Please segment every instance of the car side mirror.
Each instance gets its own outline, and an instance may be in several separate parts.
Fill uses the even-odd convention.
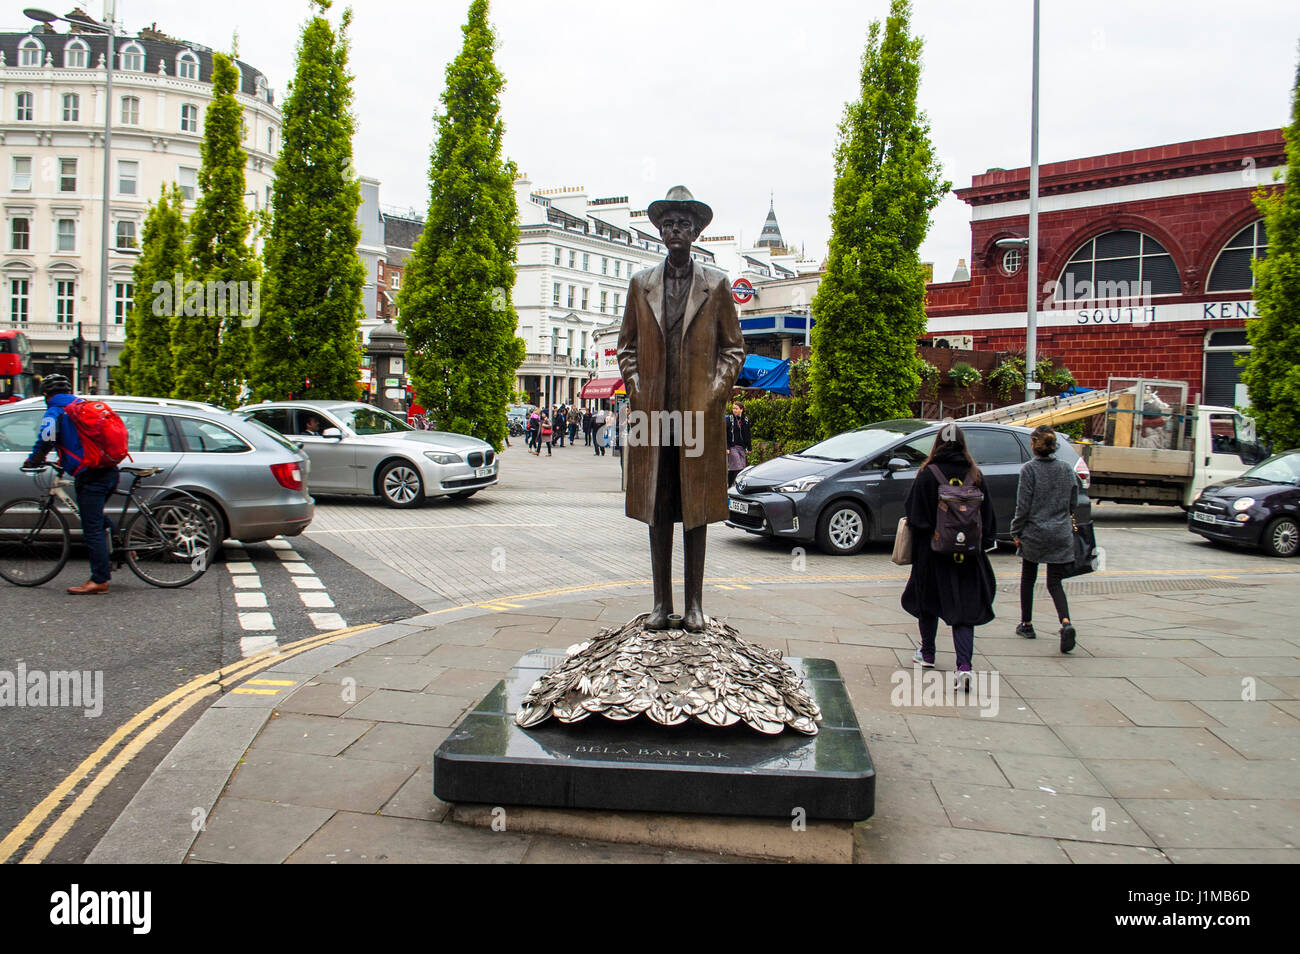
[[[343,436],[341,430],[336,427],[331,427],[323,430],[321,437],[328,438],[337,439],[341,440]]]
[[[908,468],[909,464],[904,458],[895,457],[888,460],[886,465],[887,469],[891,474]]]

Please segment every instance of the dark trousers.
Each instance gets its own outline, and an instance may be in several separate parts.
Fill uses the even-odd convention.
[[[974,633],[974,627],[969,625],[952,626],[953,637],[958,669],[970,669],[972,664]],[[918,621],[922,654],[928,659],[935,659],[937,630],[939,621],[937,616],[921,616]]]
[[[117,487],[120,475],[116,467],[83,472],[75,477],[74,487],[85,540],[89,553],[91,580],[96,583],[108,583],[111,577],[109,546],[106,529],[111,532],[116,529],[104,512],[107,499]]]
[[[1054,603],[1059,619],[1063,621],[1069,618],[1068,604],[1062,582],[1066,564],[1047,564],[1047,589]],[[1022,560],[1022,567],[1020,597],[1022,622],[1031,622],[1033,601],[1038,568],[1038,563]]]
[[[591,446],[592,442],[592,431],[590,427],[586,427],[584,430],[584,434],[585,446]]]

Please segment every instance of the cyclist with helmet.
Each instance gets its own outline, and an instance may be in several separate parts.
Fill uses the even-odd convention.
[[[76,497],[89,557],[91,576],[86,584],[68,587],[67,592],[76,595],[106,594],[111,574],[108,541],[105,531],[115,532],[115,528],[103,512],[108,498],[117,488],[120,476],[118,467],[81,469],[84,452],[80,436],[71,422],[63,420],[65,408],[77,400],[71,381],[61,374],[51,374],[42,379],[40,389],[47,406],[32,453],[21,466],[25,469],[44,467],[48,451],[57,447],[62,468],[74,476]]]

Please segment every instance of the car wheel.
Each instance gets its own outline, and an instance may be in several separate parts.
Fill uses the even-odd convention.
[[[380,473],[378,479],[379,494],[387,505],[397,508],[410,508],[418,505],[424,500],[424,491],[421,477],[415,466],[406,461],[394,461],[385,466]]]
[[[219,548],[229,532],[222,515],[219,507],[209,499],[202,497],[196,496],[192,499],[188,498],[180,498],[192,503],[205,513],[208,519],[212,534],[212,539],[215,547]]]
[[[458,492],[451,495],[451,499],[458,500],[468,499],[478,492],[479,488]]]
[[[1295,556],[1300,550],[1300,526],[1292,517],[1280,517],[1271,522],[1265,530],[1263,541],[1264,548],[1272,556],[1283,558]]]
[[[819,547],[828,554],[844,556],[855,554],[864,546],[868,536],[868,520],[862,507],[851,501],[838,501],[825,508],[818,521],[817,540]]]

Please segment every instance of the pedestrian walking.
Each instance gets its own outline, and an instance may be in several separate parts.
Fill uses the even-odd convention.
[[[1054,428],[1043,424],[1032,433],[1031,442],[1034,458],[1022,465],[1019,478],[1016,509],[1011,525],[1011,532],[1022,559],[1020,595],[1021,621],[1016,630],[1016,634],[1028,639],[1037,638],[1032,623],[1033,599],[1039,564],[1047,564],[1047,587],[1060,621],[1060,652],[1069,653],[1076,645],[1076,631],[1069,618],[1069,609],[1062,582],[1065,572],[1074,559],[1074,516],[1078,479],[1071,465],[1054,457],[1058,443]]]
[[[985,551],[996,543],[996,517],[990,496],[960,428],[951,422],[937,436],[930,454],[919,470],[904,506],[913,539],[911,572],[901,600],[902,608],[917,618],[921,645],[914,655],[914,661],[929,669],[935,665],[937,628],[940,618],[952,628],[957,664],[955,686],[970,691],[975,627],[992,621],[996,579]],[[936,552],[933,545],[940,544],[939,496],[940,478],[948,485],[968,484],[984,492],[979,508],[981,541],[971,554]]]
[[[567,419],[568,433],[568,440],[570,445],[576,444],[576,435],[578,427],[578,420],[582,413],[576,409],[571,409]]]
[[[529,416],[527,420],[526,441],[526,448],[535,454],[540,451],[540,411],[534,410]]]
[[[594,451],[595,456],[604,456],[608,433],[607,432],[604,412],[597,410],[593,415],[592,428]]]
[[[563,447],[564,443],[566,428],[566,406],[562,404],[555,413],[553,421],[553,437],[556,447]]]
[[[74,489],[90,566],[90,579],[84,584],[67,587],[67,593],[75,595],[107,594],[111,577],[109,535],[117,530],[104,512],[107,499],[117,488],[121,475],[113,457],[107,457],[103,449],[89,444],[89,437],[85,442],[66,409],[78,401],[70,380],[58,373],[45,376],[39,384],[46,406],[32,451],[20,467],[24,469],[43,468],[50,449],[56,449],[63,472],[74,476]]]
[[[590,408],[583,410],[582,419],[582,427],[584,435],[584,446],[591,446],[593,442],[593,416]]]
[[[738,401],[732,404],[732,414],[728,416],[726,424],[728,487],[733,485],[736,477],[747,465],[747,454],[752,445],[749,419],[744,416],[743,407]]]
[[[540,456],[540,450],[543,443],[546,446],[547,456],[552,456],[553,425],[547,414],[543,412],[540,419],[539,440],[537,456]]]

